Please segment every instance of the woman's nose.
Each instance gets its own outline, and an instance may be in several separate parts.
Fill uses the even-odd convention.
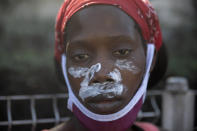
[[[110,82],[114,82],[114,79],[111,78],[109,74],[110,72],[110,67],[102,66],[101,64],[101,68],[100,71],[96,72],[95,72],[94,76],[90,82],[90,84],[97,83]]]

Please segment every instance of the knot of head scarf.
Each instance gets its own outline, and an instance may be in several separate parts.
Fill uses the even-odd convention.
[[[158,18],[155,11],[151,5],[148,0],[65,0],[60,9],[57,16],[55,32],[55,57],[58,62],[60,62],[62,53],[65,51],[63,47],[66,47],[64,46],[63,45],[63,34],[66,27],[66,24],[73,14],[77,12],[79,10],[87,6],[95,4],[99,4],[112,5],[116,6],[121,9],[135,20],[135,21],[139,26],[141,30],[143,37],[147,44],[148,43],[153,43],[158,51],[162,43],[162,37],[160,28]]]

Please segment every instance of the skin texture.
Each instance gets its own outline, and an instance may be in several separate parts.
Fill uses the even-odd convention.
[[[126,86],[128,90],[124,92],[122,96],[110,101],[102,101],[102,96],[99,102],[93,103],[98,105],[95,107],[90,106],[90,103],[83,102],[78,95],[81,87],[80,85],[82,78],[77,79],[68,74],[68,76],[72,88],[75,95],[78,97],[82,104],[92,111],[99,114],[108,114],[116,112],[123,108],[128,103],[135,93],[139,86],[141,82],[142,78],[144,74],[145,64],[145,53],[141,39],[140,33],[138,31],[135,26],[135,22],[127,15],[119,9],[115,7],[111,6],[91,6],[82,10],[73,15],[68,24],[68,30],[66,30],[66,35],[67,39],[65,40],[68,44],[67,51],[67,67],[90,67],[94,64],[101,63],[102,67],[100,71],[96,73],[90,83],[95,83],[109,81],[114,81],[106,75],[115,68],[115,62],[120,59],[126,59],[133,62],[137,67],[140,71],[137,73],[130,72],[127,70],[120,70],[122,77],[122,83]]]
[[[116,68],[120,71],[122,79],[121,83],[125,85],[126,90],[119,96],[109,100],[106,100],[104,96],[100,96],[96,99],[92,99],[91,101],[83,101],[79,96],[80,84],[84,78],[76,78],[68,73],[68,78],[70,82],[73,92],[83,105],[93,112],[100,114],[109,114],[114,113],[120,110],[125,107],[132,98],[139,87],[143,78],[145,72],[146,56],[146,50],[143,44],[142,38],[140,33],[136,26],[136,23],[125,13],[121,10],[116,7],[107,5],[93,5],[85,8],[79,11],[71,17],[65,30],[64,41],[65,48],[65,52],[67,57],[67,70],[71,67],[75,68],[80,67],[89,68],[97,63],[101,63],[102,67],[99,72],[96,72],[94,76],[91,80],[89,84],[108,82],[115,82],[108,74]],[[115,64],[118,60],[131,61],[132,63],[138,70],[134,72],[126,69],[119,69]]]

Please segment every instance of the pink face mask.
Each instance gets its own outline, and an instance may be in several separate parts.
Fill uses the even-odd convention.
[[[87,128],[92,131],[123,131],[129,128],[133,123],[136,119],[138,113],[144,101],[146,94],[147,87],[149,76],[150,69],[152,62],[155,48],[153,44],[147,44],[146,68],[146,71],[141,85],[135,95],[125,107],[119,111],[112,114],[103,115],[94,113],[89,110],[84,106],[81,103],[74,94],[71,87],[67,76],[66,63],[66,56],[62,54],[62,68],[64,76],[68,89],[69,98],[68,99],[68,109],[70,109],[82,124]]]

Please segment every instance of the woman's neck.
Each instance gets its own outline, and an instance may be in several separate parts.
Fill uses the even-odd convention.
[[[80,122],[74,115],[72,118],[72,123],[73,127],[72,125],[73,131],[89,131],[88,128],[84,127]],[[130,128],[125,131],[135,131],[131,128]]]
[[[72,122],[74,126],[73,127],[74,131],[88,131],[88,129],[82,125],[78,119],[74,116],[72,118]]]

